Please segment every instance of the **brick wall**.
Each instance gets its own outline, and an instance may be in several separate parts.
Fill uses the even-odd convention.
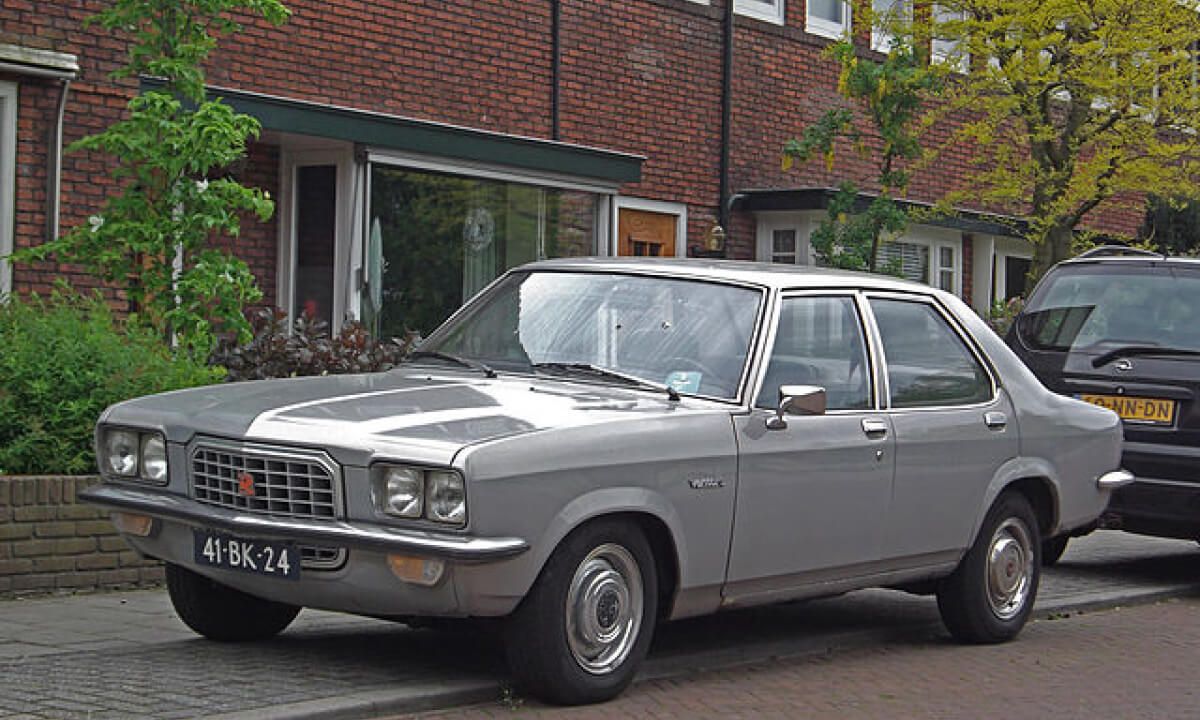
[[[118,587],[162,582],[163,573],[160,563],[143,559],[119,537],[105,511],[76,502],[76,492],[98,481],[92,477],[0,477],[0,597],[32,593]]]

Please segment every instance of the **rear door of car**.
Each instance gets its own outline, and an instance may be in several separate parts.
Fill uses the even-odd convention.
[[[932,297],[912,294],[878,293],[869,296],[869,303],[882,346],[885,387],[883,394],[896,445],[894,492],[883,535],[884,555],[899,569],[953,561],[971,541],[974,525],[983,510],[985,490],[1001,465],[1019,453],[1016,419],[1010,402],[981,353],[952,315]]]
[[[733,417],[739,449],[739,481],[726,591],[726,600],[777,593],[829,578],[831,568],[839,578],[854,574],[854,567],[865,573],[879,557],[884,523],[892,492],[892,438],[884,413],[878,411],[875,370],[864,319],[865,301],[854,291],[786,294],[781,300],[765,372],[751,413]],[[781,385],[815,385],[827,390],[828,410],[824,415],[786,415],[786,428],[769,429],[767,421],[775,415]]]

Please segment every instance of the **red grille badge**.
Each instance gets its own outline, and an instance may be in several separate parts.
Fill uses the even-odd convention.
[[[253,476],[247,472],[243,472],[238,477],[238,493],[243,496],[250,497],[254,497],[256,493]]]

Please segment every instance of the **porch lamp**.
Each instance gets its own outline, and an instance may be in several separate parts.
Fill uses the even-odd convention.
[[[718,224],[714,224],[710,229],[705,238],[704,242],[706,251],[713,253],[718,253],[724,250],[726,238],[726,232],[722,226]]]

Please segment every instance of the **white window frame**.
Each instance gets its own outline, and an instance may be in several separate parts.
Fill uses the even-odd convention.
[[[332,165],[337,166],[335,230],[333,272],[332,332],[336,332],[345,318],[359,318],[357,294],[348,292],[355,270],[351,257],[356,234],[352,220],[354,216],[352,190],[355,177],[355,165],[352,148],[290,150],[286,148],[281,152],[279,247],[277,270],[276,305],[287,313],[289,328],[294,322],[295,288],[296,230],[297,207],[295,201],[295,185],[300,167],[309,166]]]
[[[17,121],[18,87],[16,83],[0,81],[0,301],[12,292],[12,265],[5,257],[14,251],[16,181],[16,165],[15,161]]]
[[[847,0],[840,0],[843,7],[843,22],[839,24],[831,22],[827,19],[813,16],[811,12],[811,3],[806,4],[805,30],[811,34],[817,35],[834,39],[841,39],[849,33],[852,27],[852,3]]]
[[[955,54],[961,41],[957,40],[938,40],[935,27],[930,43],[930,63],[945,64],[950,63],[951,56]],[[931,9],[934,24],[941,22],[938,17],[961,16],[962,12],[955,13],[944,9],[939,4],[934,3]],[[961,53],[952,69],[957,72],[964,74],[968,72],[970,64],[970,56],[966,53]],[[939,50],[939,43],[943,49]]]
[[[1033,248],[1027,241],[1010,238],[997,238],[994,243],[993,259],[994,265],[994,271],[991,290],[990,302],[1004,301],[1002,294],[1007,282],[1006,261],[1009,257],[1027,260],[1033,260]]]
[[[682,203],[660,201],[630,196],[613,196],[611,204],[610,229],[607,235],[611,240],[601,254],[618,257],[619,247],[619,214],[621,209],[629,209],[677,216],[676,229],[675,258],[687,258],[687,205]]]
[[[892,43],[894,35],[881,29],[878,25],[880,18],[876,16],[872,16],[871,43],[871,49],[885,54],[890,53]],[[913,0],[893,0],[892,5],[893,9],[898,6],[902,7],[902,11],[906,13],[906,20],[911,21],[913,17]],[[872,11],[874,13],[873,4]]]
[[[784,0],[773,0],[769,3],[758,0],[733,0],[735,13],[774,24],[781,25],[785,24],[785,13]]]

